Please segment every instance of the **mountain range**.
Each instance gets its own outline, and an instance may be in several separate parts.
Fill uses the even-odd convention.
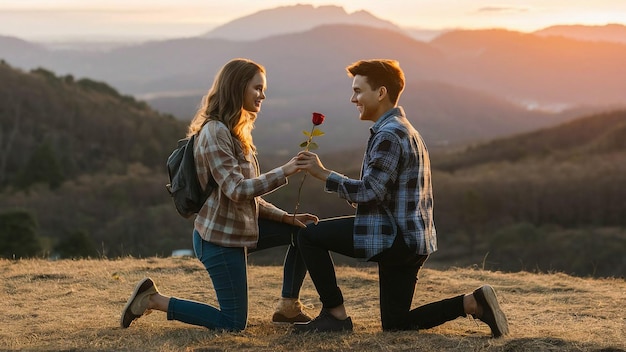
[[[236,19],[211,30],[201,36],[205,38],[218,38],[222,39],[250,41],[288,33],[305,32],[321,25],[336,24],[350,24],[389,29],[407,33],[401,27],[391,22],[379,18],[366,11],[360,10],[349,14],[342,7],[331,5],[320,6],[316,7],[306,4],[299,4],[291,6],[285,6],[264,10]],[[249,30],[254,27],[254,31]]]
[[[563,37],[563,28],[554,36],[556,28],[539,34],[499,30],[450,30],[429,41],[418,40],[406,30],[366,12],[347,14],[341,7],[298,5],[265,10],[228,23],[198,37],[148,42],[101,52],[73,50],[52,50],[43,45],[0,36],[0,57],[12,66],[27,69],[43,67],[58,74],[104,81],[124,94],[129,94],[183,120],[190,119],[220,66],[233,57],[248,57],[265,65],[268,72],[268,95],[255,132],[255,140],[259,146],[277,153],[291,153],[301,137],[299,131],[308,128],[310,112],[320,111],[326,114],[327,148],[339,149],[359,146],[369,126],[356,122],[357,114],[350,101],[350,81],[343,67],[358,59],[384,57],[398,59],[406,73],[407,86],[400,102],[431,145],[466,143],[526,131],[559,123],[591,111],[599,111],[626,104],[626,44],[615,42],[581,40]],[[244,35],[253,22],[254,34]],[[611,31],[617,34],[624,26],[618,26]]]

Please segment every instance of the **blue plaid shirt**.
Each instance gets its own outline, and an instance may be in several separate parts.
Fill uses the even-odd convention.
[[[353,237],[356,256],[367,260],[386,249],[391,247],[397,234],[401,234],[407,246],[417,254],[424,255],[437,251],[436,232],[433,217],[433,198],[429,155],[423,139],[406,118],[402,107],[396,107],[387,112],[370,128],[371,132],[361,170],[361,177],[358,181],[332,171],[326,181],[326,191],[338,193],[339,197],[356,204],[356,213]]]

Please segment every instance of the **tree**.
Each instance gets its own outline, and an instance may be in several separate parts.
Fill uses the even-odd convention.
[[[484,231],[485,224],[487,221],[488,212],[481,195],[473,189],[468,189],[464,195],[461,204],[461,210],[462,223],[469,237],[469,254],[473,256],[477,243],[477,236]]]
[[[0,123],[0,190],[5,186],[7,172],[6,171],[9,158],[11,154],[15,139],[19,132],[19,124],[22,117],[21,112],[21,104],[13,102],[15,103],[10,104],[10,110],[13,109],[13,114],[6,117],[7,122],[6,124]],[[9,96],[7,101],[12,101],[14,97]],[[12,120],[12,123],[8,122]]]
[[[99,255],[93,240],[85,231],[75,231],[58,243],[58,244],[55,248],[55,252],[58,253],[61,258],[77,258],[98,257]]]
[[[38,224],[33,214],[25,210],[12,210],[0,214],[0,256],[4,258],[19,258],[36,256],[42,252],[42,247],[37,232]]]
[[[60,164],[51,146],[47,143],[42,143],[35,151],[20,174],[21,174],[17,182],[19,187],[23,189],[27,189],[32,185],[38,183],[45,183],[49,185],[51,189],[56,189],[61,185],[64,179]]]

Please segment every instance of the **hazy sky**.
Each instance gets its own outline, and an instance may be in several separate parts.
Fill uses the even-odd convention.
[[[522,31],[531,31],[556,24],[576,24],[601,25],[609,23],[626,24],[626,0],[397,0],[343,0],[327,1],[319,0],[299,1],[277,0],[52,0],[0,0],[0,35],[16,36],[24,39],[35,40],[96,37],[100,39],[121,38],[147,38],[193,36],[206,32],[218,25],[264,9],[295,4],[330,5],[342,6],[348,13],[363,9],[383,19],[391,21],[399,25],[431,29],[454,28],[506,28]]]

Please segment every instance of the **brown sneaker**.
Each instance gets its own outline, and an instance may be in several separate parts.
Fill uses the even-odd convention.
[[[143,278],[136,286],[133,292],[127,302],[122,312],[120,323],[122,328],[128,328],[133,321],[144,315],[150,314],[152,311],[147,309],[149,298],[151,295],[157,293],[158,291],[155,284],[151,278]]]
[[[275,311],[272,317],[272,322],[277,323],[286,323],[307,322],[312,320],[311,316],[307,315],[302,304],[299,299],[295,298],[281,298],[278,303]]]
[[[497,338],[509,333],[507,318],[500,308],[495,291],[490,285],[485,285],[473,291],[473,295],[479,306],[477,314],[473,314],[474,317],[484,322],[490,327],[493,337]]]

